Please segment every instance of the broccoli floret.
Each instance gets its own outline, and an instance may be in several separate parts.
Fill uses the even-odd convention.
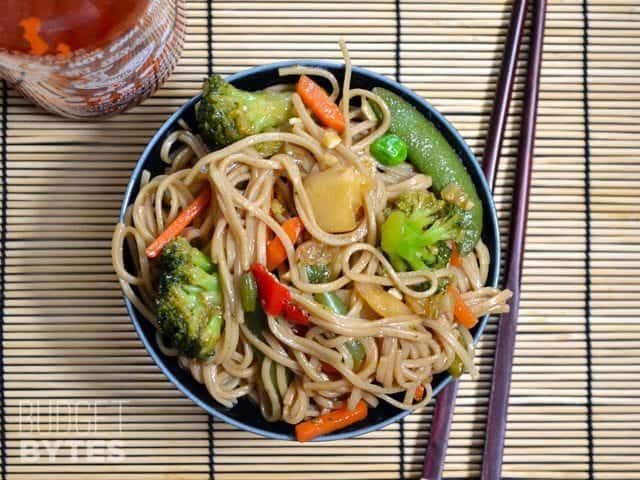
[[[424,233],[423,241],[429,244],[435,244],[443,241],[452,240],[457,240],[461,239],[463,231],[470,226],[470,216],[468,211],[464,210],[457,206],[450,204],[446,204],[446,207],[441,211],[445,214],[433,222]]]
[[[445,206],[445,202],[436,198],[433,193],[419,190],[413,190],[405,193],[398,198],[395,203],[395,207],[407,216],[412,224],[417,229],[422,229],[431,224],[438,218],[438,215]]]
[[[241,90],[228,83],[219,75],[213,75],[204,81],[202,99],[196,107],[196,118],[199,132],[203,139],[215,150],[226,146],[248,136],[277,128],[286,123],[293,111],[290,92],[284,92],[263,91],[251,92]],[[257,146],[257,150],[266,155],[275,153],[279,147],[278,142],[270,142]]]
[[[436,254],[435,255],[435,262],[433,268],[437,269],[446,267],[449,263],[451,256],[451,249],[445,242],[440,242],[438,245]]]
[[[223,323],[222,310],[222,299],[219,279],[214,265],[206,255],[196,248],[192,247],[186,239],[181,237],[167,244],[160,257],[160,275],[158,293],[156,300],[156,311],[161,332],[164,338],[169,339],[183,355],[204,360],[213,355],[216,344],[220,336]]]
[[[452,250],[446,243],[451,240],[457,241],[463,237],[465,229],[469,227],[471,220],[469,212],[436,198],[433,193],[422,191],[411,191],[404,194],[395,202],[395,206],[390,212],[381,228],[381,247],[388,256],[395,269],[399,271],[431,269],[443,268],[448,264]]]
[[[444,207],[445,203],[444,201],[437,198],[434,193],[421,190],[411,190],[404,193],[395,201],[395,207],[408,215],[417,214],[422,214],[427,213],[431,215],[435,214]]]

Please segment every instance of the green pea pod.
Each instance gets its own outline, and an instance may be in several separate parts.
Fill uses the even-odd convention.
[[[471,178],[454,150],[433,123],[428,120],[414,107],[399,96],[383,88],[375,87],[372,91],[383,99],[391,113],[391,121],[389,132],[398,136],[407,144],[409,161],[420,171],[432,178],[434,192],[438,193],[451,182],[460,186],[468,196],[473,205],[470,211],[472,220],[471,225],[465,232],[464,237],[457,242],[461,256],[471,252],[480,238],[483,224],[483,211],[481,202]]]

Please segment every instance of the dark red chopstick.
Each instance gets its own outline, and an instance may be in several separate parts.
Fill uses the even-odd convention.
[[[454,378],[437,396],[432,419],[429,442],[424,459],[422,480],[437,480],[441,479],[444,466],[450,429],[454,411],[457,392],[458,382]]]
[[[546,0],[534,0],[533,17],[527,80],[520,132],[517,167],[512,204],[509,250],[504,286],[514,292],[510,304],[510,312],[500,316],[497,332],[493,374],[489,403],[481,480],[500,480],[502,463],[512,369],[520,296],[521,278],[528,210],[535,137],[537,109],[545,25]]]
[[[485,142],[485,149],[483,159],[483,168],[490,190],[493,192],[499,160],[513,87],[526,16],[528,0],[516,0],[513,4],[501,67]],[[423,480],[437,480],[441,478],[445,460],[451,422],[455,407],[455,402],[457,390],[457,381],[451,381],[437,397],[432,420],[432,426],[428,446],[425,454],[423,472]]]
[[[491,115],[485,141],[485,148],[483,156],[483,170],[490,189],[493,192],[498,167],[501,149],[503,142],[509,107],[511,101],[523,31],[526,17],[528,0],[514,0],[508,32],[505,43],[505,47]]]

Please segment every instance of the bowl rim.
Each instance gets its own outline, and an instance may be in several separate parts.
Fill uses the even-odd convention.
[[[484,204],[483,230],[490,227],[495,243],[490,246],[492,253],[491,262],[496,264],[496,269],[490,270],[486,285],[497,286],[500,268],[500,239],[497,215],[493,196],[479,163],[464,138],[450,122],[428,101],[404,85],[386,76],[361,67],[352,66],[352,71],[382,85],[391,87],[413,105],[429,111],[433,122],[440,131],[447,130],[449,134],[456,141],[455,149],[465,166],[470,172],[474,186],[482,191],[481,198],[487,197],[488,205]],[[169,369],[158,347],[154,344],[155,338],[147,336],[142,327],[142,323],[147,321],[138,314],[132,302],[122,292],[127,312],[144,347],[165,376],[189,399],[209,414],[235,427],[267,438],[279,440],[295,440],[293,433],[288,435],[249,425],[231,417],[213,406],[202,401]],[[201,92],[186,102],[171,115],[160,127],[149,141],[136,163],[126,188],[121,207],[118,221],[123,223],[127,207],[132,203],[132,194],[139,183],[139,178],[157,143],[172,128],[188,109],[194,106],[202,96]],[[330,69],[344,69],[344,64],[330,61],[300,59],[275,62],[246,69],[231,75],[226,78],[230,83],[270,71],[298,65]],[[316,438],[313,442],[348,439],[379,430],[406,417],[413,410],[403,410],[382,421],[352,430],[338,432]],[[486,326],[489,316],[485,315],[479,321],[473,336],[476,345]],[[433,398],[453,379],[449,373],[432,391]],[[488,217],[491,222],[488,226],[485,221]],[[465,161],[462,157],[466,157],[470,161]]]

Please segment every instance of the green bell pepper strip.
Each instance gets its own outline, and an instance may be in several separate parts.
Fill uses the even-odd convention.
[[[253,312],[245,312],[244,317],[245,323],[250,331],[262,341],[264,341],[264,337],[263,333],[267,326],[267,319],[266,315],[262,309],[258,304],[257,307]],[[254,352],[261,364],[264,354],[259,350],[254,347]]]
[[[346,315],[348,312],[348,308],[336,293],[332,292],[324,292],[314,294],[314,299],[319,303],[334,312],[341,315]],[[359,370],[365,358],[365,350],[362,344],[359,341],[351,339],[344,343],[344,346],[352,357],[354,370]]]
[[[258,301],[255,310],[250,312],[245,312],[245,322],[250,331],[261,340],[264,341],[264,337],[263,333],[267,326],[267,318]],[[276,363],[274,362],[271,366],[269,374],[273,385],[277,392],[279,392],[276,369]],[[265,355],[259,350],[255,348],[253,349],[259,364],[262,365]],[[286,372],[287,384],[289,384],[293,378],[293,374],[287,367]],[[285,392],[280,392],[282,396]]]
[[[449,373],[455,378],[459,378],[464,372],[464,365],[462,359],[456,354],[454,359],[448,370]],[[467,346],[463,339],[461,335],[457,337],[459,342],[466,350]]]
[[[458,378],[462,375],[464,371],[464,367],[463,363],[461,359],[458,355],[456,355],[452,363],[448,369],[448,371],[454,378]]]
[[[258,295],[257,283],[252,273],[248,271],[241,275],[239,285],[241,302],[243,310],[246,312],[254,312],[256,308]]]

